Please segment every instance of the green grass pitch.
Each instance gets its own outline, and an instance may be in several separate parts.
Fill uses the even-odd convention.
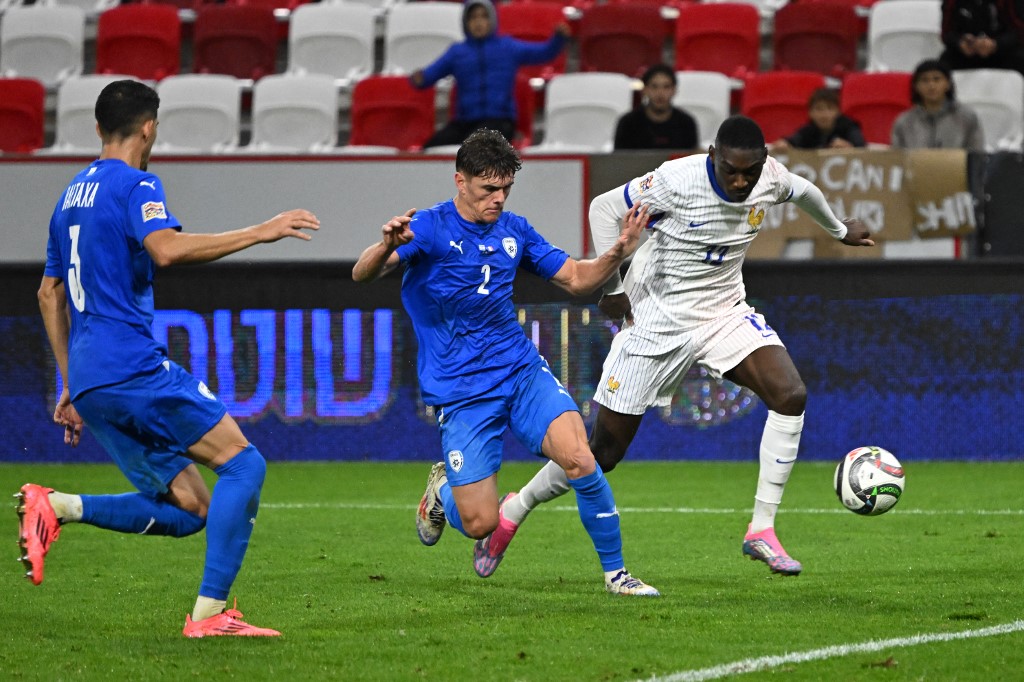
[[[496,574],[484,581],[471,570],[472,542],[448,528],[437,547],[427,548],[418,543],[412,521],[430,463],[271,463],[248,557],[233,591],[249,622],[283,631],[282,639],[185,639],[179,634],[200,580],[204,535],[179,540],[118,534],[69,524],[48,557],[45,583],[37,588],[21,577],[13,498],[0,528],[9,540],[0,573],[0,678],[7,680],[175,680],[215,678],[247,680],[469,680],[576,681],[746,679],[824,680],[1012,680],[1024,675],[1024,583],[1020,572],[1024,554],[1024,463],[907,463],[907,492],[893,512],[865,518],[843,510],[832,490],[832,465],[800,461],[794,470],[775,528],[789,551],[805,565],[796,578],[773,577],[764,565],[740,555],[756,477],[754,463],[644,463],[627,461],[609,476],[621,514],[627,566],[665,594],[661,599],[632,599],[605,594],[598,562],[568,495],[532,513]],[[14,492],[26,480],[73,492],[125,492],[128,485],[111,465],[0,465],[0,491]],[[777,661],[752,674],[712,668],[765,657],[816,651],[839,646],[831,655]],[[499,476],[501,490],[519,488],[538,467],[532,464],[508,464]],[[1017,623],[1011,632],[946,641],[912,641],[914,635],[974,633]],[[868,641],[899,640],[876,649],[857,648]]]

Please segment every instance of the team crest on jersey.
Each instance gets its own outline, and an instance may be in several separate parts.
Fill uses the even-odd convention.
[[[608,393],[615,393],[620,386],[620,383],[613,375],[609,377],[606,385],[606,389]]]
[[[452,450],[447,453],[448,462],[452,469],[456,472],[460,471],[464,463],[464,457],[462,452],[458,450]]]
[[[216,396],[209,389],[204,382],[200,381],[198,385],[198,389],[200,393],[205,397],[210,400],[217,400]]]
[[[765,210],[763,209],[758,210],[756,206],[752,206],[749,211],[747,219],[747,223],[750,227],[748,234],[752,234],[758,232],[765,216]]]
[[[514,259],[517,255],[518,247],[516,240],[512,237],[506,237],[502,239],[502,245],[505,251],[510,258]]]
[[[653,184],[654,174],[653,176],[653,172],[643,179],[639,185],[639,189],[641,193],[645,192],[650,189]]]
[[[166,219],[167,217],[164,202],[146,202],[141,206],[143,221],[146,222],[155,218]]]

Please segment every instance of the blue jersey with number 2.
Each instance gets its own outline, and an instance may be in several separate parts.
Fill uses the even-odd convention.
[[[58,201],[50,222],[45,275],[63,279],[71,317],[68,381],[72,400],[88,389],[115,384],[153,370],[166,358],[166,349],[155,341],[152,334],[153,306],[152,282],[156,266],[142,244],[147,234],[165,228],[180,229],[180,223],[167,209],[163,188],[158,178],[114,158],[95,161],[75,177]]]
[[[523,217],[506,212],[493,224],[477,224],[461,218],[452,199],[415,214],[410,224],[415,236],[411,242],[396,249],[402,262],[407,266],[402,285],[402,301],[412,320],[418,343],[418,374],[424,401],[430,405],[443,405],[483,394],[501,384],[518,369],[538,359],[539,354],[518,323],[512,299],[512,286],[518,266],[547,280],[557,273],[569,256],[545,240]]]

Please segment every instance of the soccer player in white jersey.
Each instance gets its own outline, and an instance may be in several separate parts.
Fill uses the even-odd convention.
[[[424,402],[435,407],[445,461],[433,465],[415,518],[419,540],[428,547],[437,543],[446,524],[472,539],[483,538],[499,525],[497,474],[501,466],[504,431],[508,428],[535,455],[547,457],[562,472],[566,490],[574,488],[581,522],[592,540],[605,575],[605,590],[617,595],[658,596],[660,592],[631,575],[624,566],[618,513],[612,492],[587,443],[585,427],[575,402],[554,376],[518,323],[512,301],[513,282],[520,267],[578,296],[596,290],[636,248],[648,212],[641,207],[627,211],[623,229],[599,258],[577,261],[544,239],[524,218],[503,209],[521,163],[517,153],[497,130],[481,129],[469,135],[456,154],[455,197],[422,211],[411,210],[382,226],[382,239],[365,250],[352,271],[355,281],[369,281],[403,264],[402,302],[413,323],[418,343],[418,374]]]
[[[599,250],[618,236],[620,219],[636,203],[649,208],[651,236],[636,254],[623,283],[616,274],[605,286],[600,305],[604,313],[626,322],[613,341],[594,400],[600,405],[589,445],[606,474],[624,457],[648,407],[667,405],[689,368],[695,363],[756,393],[769,410],[760,445],[760,467],[751,522],[742,543],[743,554],[767,564],[773,573],[799,575],[802,564],[788,555],[774,532],[775,516],[796,457],[804,418],[806,388],[783,344],[762,316],[746,303],[741,268],[749,243],[756,237],[767,209],[786,200],[796,203],[837,240],[852,246],[874,246],[862,221],[836,219],[820,190],[768,156],[762,132],[752,119],[736,115],[723,122],[708,153],[667,161],[656,170],[593,199],[589,215],[595,245]],[[516,530],[533,508],[566,492],[563,474],[547,464],[523,489],[504,498],[497,530],[475,544],[474,568],[482,578],[493,574]]]
[[[205,529],[207,547],[202,581],[193,611],[185,617],[184,636],[192,638],[212,636],[278,636],[279,631],[249,625],[235,608],[226,608],[229,591],[242,565],[257,514],[266,467],[262,453],[247,440],[222,403],[203,383],[167,357],[167,349],[153,338],[153,280],[157,265],[208,262],[257,244],[288,238],[311,239],[305,230],[318,230],[319,220],[307,210],[290,210],[256,226],[214,234],[188,234],[168,208],[160,178],[146,170],[157,132],[159,97],[152,88],[131,79],[107,84],[96,101],[97,130],[102,140],[101,156],[76,175],[58,200],[50,221],[46,265],[38,296],[47,335],[65,384],[53,417],[65,429],[64,443],[77,446],[84,423],[139,492],[116,495],[77,495],[26,482],[18,494],[19,540],[27,577],[37,586],[43,581],[44,559],[65,525],[76,522],[125,533],[184,537]],[[212,495],[196,465],[210,468],[219,477]]]

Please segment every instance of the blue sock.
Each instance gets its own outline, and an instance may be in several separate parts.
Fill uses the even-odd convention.
[[[81,522],[101,528],[127,533],[182,537],[190,535],[202,530],[205,525],[205,519],[163,500],[151,498],[140,493],[129,493],[118,495],[81,495],[82,505],[82,515]]]
[[[207,546],[203,580],[198,594],[214,599],[225,600],[241,566],[253,528],[266,471],[266,462],[258,450],[250,444],[229,461],[214,470],[219,477],[213,491],[206,527]]]
[[[574,480],[570,479],[569,484],[576,492],[578,510],[582,522],[593,542],[600,559],[603,571],[611,571],[624,567],[620,526],[620,522],[613,495],[601,469],[597,467],[594,473]]]
[[[448,524],[453,528],[465,535],[463,524],[452,494],[450,485],[446,481],[441,487],[439,491],[440,497],[442,501]]]

